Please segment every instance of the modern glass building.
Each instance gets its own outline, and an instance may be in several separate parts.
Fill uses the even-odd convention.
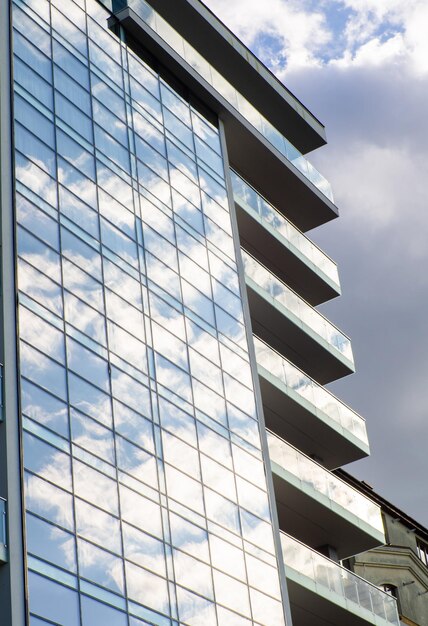
[[[324,626],[398,626],[395,599],[342,567],[338,561],[385,542],[379,507],[330,472],[369,453],[364,420],[321,386],[354,370],[350,340],[313,308],[341,292],[336,266],[303,232],[337,217],[330,186],[303,155],[325,143],[324,126],[197,0],[74,0],[0,0],[1,326],[2,419],[0,434],[0,619],[1,626]]]

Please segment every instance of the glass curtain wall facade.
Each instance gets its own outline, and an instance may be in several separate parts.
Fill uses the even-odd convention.
[[[107,28],[108,12],[94,0],[13,0],[13,87],[19,311],[20,400],[22,409],[26,555],[31,626],[138,626],[142,624],[212,626],[280,626],[284,619],[269,499],[243,310],[242,287],[237,270],[237,252],[227,191],[221,135],[216,118],[191,104],[183,88],[172,86]]]

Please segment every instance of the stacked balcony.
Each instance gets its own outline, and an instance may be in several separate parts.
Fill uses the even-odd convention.
[[[254,342],[266,424],[274,432],[309,456],[321,460],[324,466],[333,469],[367,455],[369,450],[366,426],[363,418],[259,338],[254,335]]]
[[[340,288],[336,265],[233,170],[231,176],[240,237],[241,248],[265,421],[268,428],[267,439],[288,589],[294,626],[362,626],[370,624],[378,626],[399,626],[399,621],[395,599],[342,567],[338,561],[383,544],[385,540],[381,511],[377,505],[328,470],[364,457],[370,452],[364,419],[321,386],[355,370],[350,339],[312,307],[339,294]]]
[[[244,248],[255,255],[281,279],[294,290],[299,292],[307,302],[314,306],[340,295],[340,285],[337,266],[330,258],[252,187],[232,169],[230,172],[239,230],[240,239]]]
[[[285,533],[281,533],[282,552],[287,575],[287,581],[294,626],[366,626],[370,625],[381,626],[400,626],[395,599],[391,596],[333,561],[323,556]]]
[[[253,332],[262,338],[270,345],[322,384],[329,382],[354,371],[353,355],[350,340],[330,322],[271,272],[247,252],[242,250],[248,296],[252,321]]]
[[[268,443],[280,528],[313,548],[321,548],[332,543],[339,560],[383,544],[385,540],[380,507],[333,474],[273,433],[268,432]]]

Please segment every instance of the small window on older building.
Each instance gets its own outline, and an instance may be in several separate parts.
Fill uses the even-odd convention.
[[[382,584],[384,585],[380,585],[381,589],[386,593],[387,593],[397,599],[398,599],[397,587],[395,585],[389,584]]]
[[[419,559],[428,567],[428,544],[421,541],[422,540],[417,540],[417,551]]]

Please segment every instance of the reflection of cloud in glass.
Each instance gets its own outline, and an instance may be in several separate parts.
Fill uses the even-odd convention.
[[[147,532],[159,538],[163,537],[161,513],[159,505],[149,499],[122,485],[119,484],[121,512],[122,519]]]
[[[63,273],[64,287],[75,293],[77,296],[90,304],[103,313],[104,307],[102,289],[101,285],[87,274],[80,269],[75,265],[63,258]]]
[[[77,498],[75,499],[76,514],[76,521],[77,533],[92,541],[101,545],[107,549],[120,554],[122,550],[121,548],[120,525],[119,520],[91,505]]]
[[[156,322],[152,321],[152,329],[153,349],[160,353],[168,359],[176,364],[181,368],[188,369],[187,348],[186,344],[177,338],[163,327],[159,326]]]
[[[21,374],[29,378],[34,382],[47,389],[56,395],[63,399],[67,399],[67,392],[65,382],[65,369],[54,361],[44,355],[21,341],[20,346],[21,370]]]
[[[172,363],[160,355],[156,353],[155,357],[156,361],[156,378],[161,385],[163,385],[186,400],[191,402],[191,389],[190,378],[187,373],[179,369]]]
[[[69,292],[65,291],[64,293],[65,315],[65,319],[77,328],[105,347],[106,343],[105,321],[103,316],[92,308],[88,306]]]
[[[21,379],[21,406],[23,414],[27,415],[42,425],[46,425],[51,429],[58,432],[64,436],[68,437],[68,412],[67,405],[42,390],[24,379]]]
[[[160,575],[166,576],[166,570],[164,546],[162,542],[124,523],[123,528],[124,550],[125,558],[151,570]]]
[[[116,439],[117,463],[118,467],[129,473],[134,477],[151,486],[156,490],[158,489],[157,467],[155,457],[127,441],[121,437],[117,436]]]
[[[278,573],[277,569],[263,562],[251,555],[247,554],[246,560],[249,584],[254,587],[280,600],[281,596]]]
[[[103,257],[104,280],[105,286],[111,289],[127,301],[140,309],[142,305],[141,296],[141,287],[139,281],[133,278],[127,273],[119,268],[118,266],[104,258]]]
[[[234,476],[233,472],[228,470],[218,463],[201,454],[201,461],[203,481],[206,485],[220,493],[236,503],[237,499]]]
[[[239,524],[238,509],[237,505],[207,488],[204,488],[205,501],[207,512],[207,517],[237,533],[240,532]]]
[[[214,604],[180,587],[177,587],[177,595],[180,620],[190,626],[217,626],[217,623]]]
[[[165,464],[165,472],[168,494],[168,496],[203,515],[204,513],[204,505],[202,493],[202,487],[200,483],[187,476],[169,465]]]
[[[75,195],[80,198],[90,206],[94,208],[97,208],[96,191],[95,183],[82,174],[76,169],[62,159],[59,159],[58,176],[58,180]]]
[[[223,394],[223,383],[221,370],[207,359],[191,348],[189,351],[191,370],[192,375],[215,390],[218,394]]]
[[[145,415],[150,415],[151,409],[150,396],[148,388],[140,384],[132,378],[120,370],[115,367],[112,367],[112,386],[113,394],[115,397],[136,410],[141,412]]]
[[[254,589],[250,588],[251,605],[254,619],[260,621],[267,626],[285,626],[282,602],[277,601]]]
[[[140,340],[145,342],[144,321],[142,313],[112,292],[108,290],[105,291],[107,312],[109,317],[127,331],[132,334]]]
[[[198,422],[197,425],[198,431],[199,447],[200,451],[215,459],[230,469],[232,469],[232,458],[230,444],[229,440],[217,433],[200,422]]]
[[[126,561],[125,565],[126,571],[127,589],[129,598],[153,609],[165,613],[169,613],[168,589],[166,580],[148,571]]]
[[[97,422],[79,413],[71,408],[71,426],[74,443],[87,450],[108,462],[114,464],[114,448],[113,433],[108,429],[102,426]]]
[[[56,208],[57,205],[57,193],[56,184],[54,180],[35,164],[27,159],[17,154],[16,157],[16,178],[46,201]]]
[[[210,547],[212,562],[213,566],[245,582],[246,582],[246,575],[244,555],[243,551],[237,547],[216,536],[211,534],[210,537]]]
[[[245,539],[273,554],[275,553],[274,545],[273,541],[272,528],[270,524],[258,518],[247,511],[241,509],[240,513],[242,528],[242,532],[244,539]]]
[[[245,387],[235,379],[226,374],[224,376],[225,391],[226,399],[239,405],[242,410],[255,418],[257,417],[255,405],[254,393]]]
[[[238,476],[236,478],[239,501],[240,505],[270,522],[270,512],[268,499],[266,491],[261,490],[242,478]]]
[[[19,310],[19,318],[21,337],[48,355],[63,363],[64,361],[64,338],[63,333],[58,330],[24,307],[20,305]]]
[[[153,426],[151,422],[116,400],[113,401],[114,413],[114,420],[116,431],[143,447],[147,450],[154,454]],[[149,412],[148,417],[151,417]]]
[[[164,431],[162,434],[164,460],[190,475],[200,481],[199,456],[197,450],[193,448],[176,437]]]
[[[175,579],[178,584],[188,588],[210,599],[213,599],[213,594],[211,572],[211,568],[207,565],[175,549],[173,552]]]
[[[44,480],[36,476],[27,473],[25,479],[25,493],[26,505],[28,509],[43,516],[65,528],[72,530],[74,526],[72,496],[61,489],[50,484]]]
[[[198,381],[193,379],[194,402],[196,407],[217,421],[227,427],[226,407],[224,398],[207,387]]]
[[[247,585],[240,582],[223,573],[214,570],[213,572],[215,593],[217,602],[226,606],[244,615],[251,617],[248,589]]]
[[[208,535],[206,531],[180,516],[170,512],[170,524],[172,545],[201,559],[209,563],[210,559],[208,544]]]
[[[69,372],[68,374],[70,403],[80,410],[84,412],[110,427],[112,423],[111,404],[110,397],[89,383]]]
[[[150,306],[151,319],[157,322],[184,341],[186,341],[186,338],[184,322],[184,316],[178,311],[165,302],[152,292],[149,292]]]
[[[99,548],[81,539],[78,539],[78,548],[79,570],[80,575],[114,591],[124,594],[123,565],[122,560]]]
[[[217,606],[218,626],[251,626],[255,623],[226,609],[220,606]]]
[[[73,464],[75,494],[107,511],[117,515],[118,513],[118,499],[116,482],[97,471],[74,459]]]
[[[182,439],[195,446],[196,446],[196,427],[194,418],[173,404],[160,397],[159,398],[159,409],[160,419],[162,427],[167,429]]]

